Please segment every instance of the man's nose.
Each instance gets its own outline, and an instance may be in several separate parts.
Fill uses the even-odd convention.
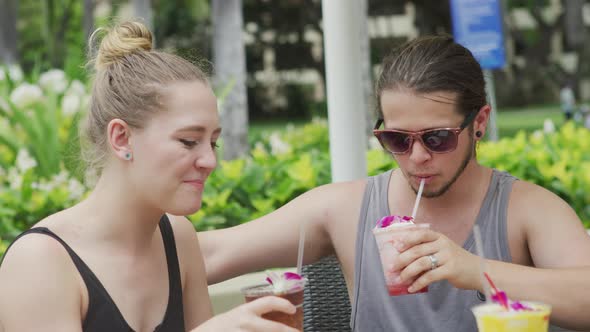
[[[412,145],[410,148],[409,154],[410,154],[409,158],[413,163],[420,164],[425,162],[431,159],[432,157],[431,152],[425,148],[423,144],[419,139],[415,139],[412,143]]]

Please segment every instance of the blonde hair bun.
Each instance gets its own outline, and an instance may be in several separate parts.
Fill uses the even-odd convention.
[[[98,31],[106,31],[106,34],[102,40],[95,59],[95,67],[97,70],[102,69],[116,62],[120,59],[130,54],[144,51],[148,52],[152,50],[152,33],[143,23],[134,21],[129,21],[118,24],[110,29],[97,29],[91,38],[91,40]]]

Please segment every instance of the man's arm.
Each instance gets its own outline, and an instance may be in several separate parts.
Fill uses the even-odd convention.
[[[200,233],[199,238],[205,261],[209,285],[216,283],[239,275],[272,267],[292,267],[296,265],[300,228],[305,225],[305,240],[304,263],[308,264],[316,261],[325,256],[335,253],[342,259],[354,258],[354,242],[359,211],[366,180],[329,184],[315,188],[301,195],[277,210],[260,218],[231,228]]]
[[[543,302],[552,305],[552,321],[561,326],[574,329],[590,329],[590,318],[583,308],[590,308],[590,238],[575,212],[561,199],[547,190],[529,183],[519,181],[514,184],[509,210],[509,217],[520,219],[523,224],[526,242],[534,268],[494,261],[489,261],[490,272],[498,286],[507,292],[510,298],[531,300]]]
[[[552,193],[538,186],[518,180],[513,187],[508,210],[509,234],[510,250],[513,255],[514,263],[507,263],[494,260],[486,260],[488,272],[498,288],[504,290],[511,299],[543,302],[552,306],[552,321],[561,326],[573,329],[590,329],[590,317],[581,309],[590,306],[590,239],[574,211],[562,200]],[[479,259],[476,255],[468,252],[444,235],[431,230],[417,231],[405,238],[398,261],[402,280],[412,280],[418,276],[409,291],[418,290],[435,281],[446,280],[458,288],[483,290]],[[428,255],[435,254],[439,262],[438,267],[432,270]],[[515,257],[514,252],[526,251],[520,258]]]
[[[6,254],[0,269],[0,320],[5,332],[50,331],[62,331],[67,332],[82,331],[80,278],[72,262],[64,248],[54,240],[44,235],[30,234],[17,241]]]
[[[203,232],[199,234],[199,239],[206,266],[208,283],[213,284],[239,275],[272,267],[291,267],[296,265],[300,227],[305,226],[305,246],[304,259],[306,263],[314,261],[332,252],[331,242],[323,223],[325,219],[321,216],[328,210],[322,199],[330,190],[329,185],[323,187],[319,187],[301,195],[277,210],[260,218],[237,226],[225,229]]]

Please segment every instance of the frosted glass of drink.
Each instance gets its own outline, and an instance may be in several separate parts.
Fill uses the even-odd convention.
[[[294,286],[292,286],[285,290],[277,291],[273,285],[267,284],[262,284],[244,288],[241,290],[245,298],[245,302],[250,302],[265,296],[276,296],[284,298],[291,302],[296,308],[296,312],[292,314],[276,311],[264,314],[262,317],[266,319],[282,323],[288,326],[298,329],[299,331],[303,331],[303,312],[304,290],[306,283],[306,279],[302,279]]]
[[[408,292],[408,288],[414,281],[401,282],[399,278],[401,270],[394,271],[393,262],[399,255],[399,251],[396,249],[395,245],[406,237],[409,233],[418,229],[429,228],[430,224],[416,224],[409,222],[403,222],[401,223],[392,223],[386,227],[375,227],[373,231],[379,252],[387,289],[390,296],[405,295],[419,293],[424,293],[428,291],[428,286],[413,293]]]

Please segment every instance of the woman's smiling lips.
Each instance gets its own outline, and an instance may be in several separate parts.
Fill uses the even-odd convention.
[[[204,187],[204,180],[186,180],[182,182],[188,185],[200,190],[202,190]]]

